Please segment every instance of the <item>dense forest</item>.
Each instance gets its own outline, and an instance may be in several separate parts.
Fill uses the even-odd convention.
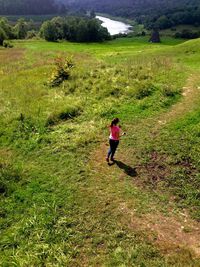
[[[0,15],[28,15],[32,14],[36,15],[43,14],[52,14],[61,13],[65,11],[65,8],[64,4],[56,2],[57,1],[51,0],[14,0],[16,1],[10,0],[0,0]]]
[[[161,29],[166,29],[177,25],[184,24],[199,26],[200,24],[200,0],[176,0],[178,1],[170,0],[123,0],[125,1],[117,0],[106,0],[102,1],[94,0],[30,0],[0,0],[0,15],[24,15],[65,14],[79,13],[84,14],[88,11],[95,10],[93,11],[134,19],[139,23],[144,24],[147,29],[150,29],[155,27]]]
[[[102,1],[94,0],[84,0],[80,1],[74,0],[71,1],[67,0],[59,0],[63,3],[70,5],[70,7],[74,9],[78,9],[83,8],[87,10],[93,8],[97,12],[101,12],[111,14],[117,16],[128,17],[126,18],[136,19],[139,23],[143,23],[147,28],[151,28],[155,26],[162,29],[168,28],[174,26],[178,24],[200,24],[200,0],[176,0],[178,1],[170,0],[123,0],[125,1],[117,0],[106,0]]]

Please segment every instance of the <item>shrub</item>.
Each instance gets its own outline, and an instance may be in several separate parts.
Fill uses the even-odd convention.
[[[175,33],[174,37],[177,38],[192,39],[194,39],[200,37],[200,33],[199,32],[195,32],[187,29],[183,29],[185,30],[182,30],[182,32],[179,32]]]
[[[135,89],[134,94],[137,100],[138,99],[142,99],[151,95],[155,89],[155,87],[150,81],[146,80],[147,81],[142,81],[137,85]]]
[[[180,90],[169,85],[163,85],[161,91],[164,96],[169,97],[173,97],[178,94],[180,94]]]
[[[3,43],[3,47],[8,48],[12,48],[13,46],[13,45],[10,41],[6,40],[4,40]]]
[[[74,67],[74,63],[73,63],[71,58],[68,58],[64,59],[60,57],[57,57],[55,61],[55,69],[51,76],[51,77],[48,82],[48,84],[52,87],[59,86],[64,80],[68,80],[70,76],[71,69]]]

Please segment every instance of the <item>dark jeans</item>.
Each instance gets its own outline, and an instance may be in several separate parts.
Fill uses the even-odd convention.
[[[108,159],[111,155],[111,159],[113,159],[117,148],[119,144],[119,140],[115,140],[109,139],[110,149],[109,147],[108,153],[108,157],[107,155]]]

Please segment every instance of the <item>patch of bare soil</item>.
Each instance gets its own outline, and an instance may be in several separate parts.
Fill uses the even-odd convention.
[[[185,249],[191,251],[191,253],[197,257],[200,257],[200,223],[197,222],[191,219],[187,213],[187,212],[176,214],[170,213],[166,216],[158,212],[154,213],[146,214],[138,218],[133,212],[127,210],[124,205],[121,207],[127,215],[127,212],[131,213],[131,222],[130,227],[136,229],[136,230],[145,232],[148,238],[160,248],[162,252],[168,254],[172,253],[177,250],[181,249]]]
[[[172,254],[176,251],[185,249],[195,256],[200,258],[200,222],[191,219],[187,212],[187,211],[175,213],[169,210],[167,215],[163,214],[160,212],[143,214],[139,216],[135,211],[128,208],[126,203],[122,203],[119,208],[123,216],[128,216],[130,223],[129,227],[134,230],[145,234],[150,241],[158,246],[161,251],[165,254]],[[118,175],[119,179],[123,177],[123,180],[126,176],[133,177],[139,175],[140,170],[135,169],[133,174],[133,169],[125,164],[120,168],[116,162],[117,169],[112,167],[111,162],[110,166],[106,163],[105,159],[108,146],[105,142],[93,156],[93,158],[90,163],[91,167],[95,170],[99,177],[103,176]],[[152,157],[152,166],[151,164],[146,168],[151,170],[150,175],[152,179],[159,180],[166,175],[168,171],[159,155],[153,152]],[[134,183],[139,179],[133,179]],[[126,173],[129,169],[130,173]]]
[[[12,61],[13,62],[19,61],[19,60],[23,59],[25,51],[25,49],[21,48],[8,48],[10,49],[6,49],[0,50],[0,61],[4,64],[6,64]]]

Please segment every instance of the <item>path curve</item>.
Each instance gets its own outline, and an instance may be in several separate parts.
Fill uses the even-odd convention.
[[[175,249],[185,249],[189,251],[196,257],[200,258],[200,222],[191,219],[187,211],[180,211],[176,215],[172,209],[167,216],[160,212],[152,213],[148,213],[138,217],[134,210],[130,210],[122,199],[119,208],[123,215],[129,217],[131,222],[128,227],[135,230],[144,232],[151,241],[158,246],[163,253],[173,253]],[[180,117],[191,110],[190,108],[200,96],[200,91],[197,85],[198,79],[198,74],[191,74],[186,85],[183,89],[183,97],[181,101],[171,107],[171,109],[160,117],[154,131],[157,132],[162,128],[162,126],[176,118]],[[95,153],[93,153],[89,164],[91,169],[98,175],[98,179],[105,177],[112,180],[111,176],[114,175],[120,178],[126,179],[129,176],[113,164],[112,168],[106,164],[105,157],[108,146],[106,144],[102,144],[100,148]],[[123,154],[122,159],[123,161]]]

